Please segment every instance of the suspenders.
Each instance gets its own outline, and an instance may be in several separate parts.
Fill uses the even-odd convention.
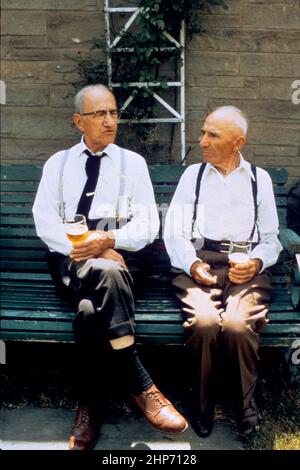
[[[256,166],[251,164],[251,169],[253,173],[255,179],[251,178],[251,183],[253,199],[254,207],[254,222],[252,230],[248,240],[252,240],[256,228],[258,236],[258,242],[260,242],[260,234],[258,224],[258,208],[257,195],[258,191],[257,180],[257,170]],[[201,164],[197,177],[195,192],[195,199],[193,212],[192,223],[192,228],[191,232],[193,233],[196,219],[200,193],[201,184],[203,173],[207,164],[206,162]],[[196,241],[193,238],[192,241]]]
[[[121,156],[121,168],[120,177],[119,196],[117,201],[116,218],[117,222],[121,221],[120,220],[120,201],[123,199],[125,187],[125,179],[126,181],[125,172],[125,167],[126,161],[125,152],[124,148],[120,148]]]
[[[59,214],[63,221],[65,219],[65,215],[63,199],[63,175],[64,169],[67,159],[69,153],[69,149],[65,150],[61,160],[59,172]]]
[[[253,198],[254,206],[254,222],[252,230],[249,239],[252,240],[255,232],[255,228],[257,230],[258,240],[258,244],[260,241],[260,233],[258,225],[258,210],[257,195],[258,191],[257,178],[257,169],[255,165],[251,164],[251,169],[254,176],[254,181],[251,177],[251,182]]]
[[[116,215],[117,223],[120,219],[120,214],[119,209],[120,201],[124,195],[125,185],[125,181],[126,161],[125,152],[124,148],[120,148],[121,158],[120,160],[121,164],[119,194],[117,202]],[[61,160],[59,172],[59,213],[60,217],[64,220],[65,219],[65,215],[63,199],[63,175],[65,166],[70,150],[65,150]]]
[[[207,164],[206,162],[200,165],[200,168],[197,177],[195,193],[195,199],[193,212],[192,223],[192,228],[191,232],[193,235],[195,223],[197,216],[197,212],[199,200],[201,183],[202,178],[204,170]],[[195,241],[195,239],[194,239],[191,241]]]

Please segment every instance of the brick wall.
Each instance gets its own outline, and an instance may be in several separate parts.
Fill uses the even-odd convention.
[[[284,166],[288,169],[291,183],[300,177],[300,104],[293,104],[291,99],[293,80],[300,80],[300,6],[298,0],[227,0],[229,11],[216,9],[214,14],[203,17],[204,35],[196,37],[188,44],[186,58],[187,145],[193,147],[189,156],[190,162],[199,160],[197,142],[202,118],[215,107],[224,104],[234,104],[246,112],[250,121],[250,128],[245,155],[252,161],[260,165]],[[72,126],[72,97],[74,90],[72,83],[77,77],[74,60],[79,53],[89,50],[91,38],[102,33],[104,28],[103,1],[96,0],[2,0],[2,77],[7,87],[7,102],[2,107],[2,161],[21,162],[45,161],[53,152],[71,145],[78,139],[78,133]],[[179,160],[178,145],[174,145],[173,161]]]

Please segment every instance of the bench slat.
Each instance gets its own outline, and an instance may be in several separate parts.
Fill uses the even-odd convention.
[[[12,320],[5,319],[1,319],[1,330],[14,331],[50,331],[54,330],[55,332],[66,331],[72,331],[72,325],[71,321],[63,319],[58,320],[57,318],[51,320],[47,319],[43,320],[43,321],[35,319],[25,319],[15,318]],[[173,319],[169,320],[173,323],[163,322],[156,323],[152,321],[144,323],[142,318],[137,318],[137,322],[136,329],[138,333],[143,334],[149,333],[150,334],[179,334],[183,335],[182,321],[175,323]],[[279,324],[268,324],[263,331],[264,336],[276,335],[280,336],[284,335],[293,337],[295,335],[299,334],[299,328],[300,324],[281,323]]]
[[[7,193],[9,192],[13,192],[36,193],[38,186],[38,182],[30,182],[32,181],[17,183],[9,181],[2,181],[1,184],[1,189],[2,191]]]
[[[38,249],[42,248],[45,255],[46,245],[39,239],[32,239],[34,238],[29,239],[21,238],[22,239],[12,238],[3,238],[1,241],[1,248],[30,248],[34,248]]]
[[[18,205],[14,205],[10,204],[11,205],[0,205],[0,214],[27,214],[32,216],[32,206],[31,204],[26,206],[27,205],[21,205],[23,206]]]
[[[146,311],[150,308],[154,308],[159,310],[164,307],[173,308],[176,306],[176,302],[174,298],[174,294],[170,293],[167,297],[163,296],[162,294],[155,299],[149,297],[148,295],[144,294],[142,299],[137,298],[136,303],[136,307],[140,309],[140,311],[144,310]],[[4,286],[3,289],[2,301],[4,306],[4,302],[12,302],[20,297],[26,299],[26,292],[24,292],[24,287],[18,289],[14,288],[8,288]],[[49,290],[39,289],[35,288],[35,289],[26,290],[28,294],[30,294],[32,301],[43,296],[48,297]],[[275,295],[273,303],[279,303],[286,304],[290,297],[283,290],[281,294],[275,291]],[[53,289],[50,293],[55,299],[55,292]]]
[[[51,281],[51,277],[49,273],[50,272],[44,273],[31,273],[17,272],[13,273],[9,272],[1,272],[0,275],[0,280],[6,280],[13,279],[13,280],[17,279],[21,281],[24,280],[28,281],[29,280],[41,282],[42,280],[47,282]]]
[[[6,181],[11,179],[21,181],[39,181],[42,173],[42,165],[20,165],[18,164],[14,165],[2,164],[1,181]],[[163,183],[171,181],[177,182],[180,175],[185,171],[186,167],[178,165],[149,165],[149,171],[153,182],[160,181]],[[286,168],[264,167],[271,177],[273,182],[277,184],[279,183],[283,184],[287,182],[288,174]]]
[[[54,319],[57,320],[71,321],[76,313],[67,309],[64,310],[58,309],[54,311],[42,311],[20,310],[16,311],[15,309],[11,310],[5,309],[2,313],[2,319],[9,319],[13,320],[17,318],[22,319],[33,319],[42,321]],[[141,313],[137,307],[136,320],[150,323],[155,322],[166,322],[170,321],[179,323],[183,323],[183,317],[181,311],[173,309],[170,313],[163,311],[159,313],[155,313],[150,310],[146,313]],[[284,323],[293,322],[300,325],[300,312],[278,312],[276,313],[270,313],[269,318],[272,322],[279,323]]]
[[[5,250],[2,248],[0,255],[1,258],[4,259],[12,260],[17,259],[21,260],[25,259],[37,259],[41,260],[41,259],[45,260],[45,251],[43,250],[29,250],[31,249],[23,250]]]
[[[0,236],[5,237],[9,237],[9,238],[17,236],[18,237],[37,237],[36,232],[34,228],[29,228],[25,227],[21,228],[1,227],[0,230]]]
[[[34,227],[34,221],[31,213],[31,216],[27,216],[23,217],[19,216],[13,216],[9,215],[9,216],[6,215],[2,216],[1,221],[2,224],[5,225],[25,225],[25,226],[29,225],[33,227]]]
[[[1,339],[6,340],[34,341],[38,341],[61,342],[74,342],[72,331],[65,333],[53,331],[47,332],[21,331],[16,332],[14,331],[7,331],[3,330],[1,333]]]
[[[68,333],[42,332],[18,332],[18,335],[14,332],[4,331],[2,334],[2,339],[7,340],[34,341],[40,341],[53,343],[58,342],[74,342],[72,332]],[[183,344],[184,340],[182,336],[170,335],[142,335],[137,332],[136,337],[137,344],[154,344],[178,345]],[[261,346],[274,347],[290,348],[294,340],[293,338],[281,337],[261,337]]]
[[[41,177],[42,173],[42,166],[28,165],[3,165],[1,175],[1,182],[9,180],[22,181],[39,181]]]
[[[172,165],[171,168],[167,165],[149,165],[149,170],[151,178],[154,184],[157,182],[165,183],[168,182],[178,182],[178,179],[187,167],[181,167],[177,165]],[[265,167],[264,169],[269,173],[272,179],[273,183],[278,184],[286,184],[288,176],[287,169],[283,168]]]
[[[14,319],[13,321],[2,319],[1,322],[1,326],[2,330],[19,331],[17,330],[24,331],[53,331],[57,332],[64,331],[68,331],[72,332],[72,326],[71,322],[61,321],[55,320],[51,322],[49,321],[43,321],[43,322],[36,320],[30,319],[32,320]]]
[[[44,271],[48,269],[47,267],[47,263],[46,262],[38,261],[26,261],[22,260],[21,262],[15,261],[1,261],[0,263],[1,269],[12,269],[16,270],[16,269],[20,270],[21,269],[24,271]]]
[[[1,195],[1,203],[7,203],[12,204],[14,203],[19,204],[23,203],[24,204],[30,204],[32,209],[32,205],[34,201],[36,193],[28,194],[19,194],[11,193],[7,194],[3,193]]]

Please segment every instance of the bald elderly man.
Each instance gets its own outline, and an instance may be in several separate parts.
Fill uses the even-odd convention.
[[[189,420],[200,437],[207,437],[213,429],[215,403],[217,398],[222,399],[227,395],[233,399],[238,411],[238,428],[241,436],[247,437],[253,433],[257,426],[259,415],[254,396],[257,378],[259,335],[267,321],[268,305],[273,294],[266,269],[275,263],[282,248],[278,238],[278,220],[271,179],[265,170],[251,165],[243,158],[241,151],[246,141],[247,121],[243,113],[233,106],[223,106],[212,112],[205,120],[199,141],[204,163],[195,164],[188,167],[181,178],[167,214],[164,234],[165,242],[174,272],[173,284],[185,316],[184,327],[187,336],[186,349],[191,370],[192,409]],[[233,242],[251,243],[250,257],[244,262],[235,263],[229,262],[228,254]]]
[[[187,429],[187,422],[157,388],[139,359],[135,343],[134,298],[136,283],[141,276],[142,264],[137,252],[154,240],[159,228],[159,222],[153,191],[145,159],[134,152],[121,148],[114,143],[118,125],[118,111],[114,94],[107,88],[100,84],[87,86],[78,92],[75,98],[75,110],[73,121],[82,135],[81,141],[69,150],[57,152],[46,162],[33,209],[37,233],[49,248],[48,259],[50,271],[61,293],[69,299],[76,313],[73,323],[78,352],[75,368],[79,403],[69,442],[71,450],[89,450],[97,443],[100,421],[107,405],[108,375],[113,376],[118,388],[127,388],[149,422],[160,431],[175,434]],[[63,221],[73,219],[75,214],[85,215],[90,233],[89,238],[73,246],[66,236]]]

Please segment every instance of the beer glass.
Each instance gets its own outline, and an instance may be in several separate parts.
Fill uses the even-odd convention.
[[[247,242],[230,242],[228,257],[230,262],[235,264],[240,263],[244,263],[248,262],[250,258],[251,244],[252,243],[245,241]]]
[[[80,242],[87,240],[89,234],[85,216],[80,214],[75,214],[73,218],[65,220],[64,222],[66,233],[67,238],[71,241],[73,245]]]

